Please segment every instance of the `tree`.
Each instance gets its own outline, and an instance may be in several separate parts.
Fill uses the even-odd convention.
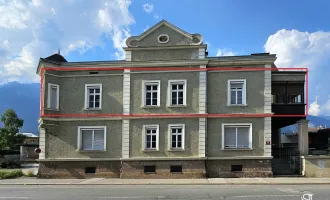
[[[13,109],[7,109],[1,116],[1,117],[0,121],[3,123],[4,127],[0,129],[0,149],[15,149],[16,145],[22,142],[25,136],[21,134],[17,134],[19,133],[19,129],[23,126],[24,120],[19,118],[16,113]]]

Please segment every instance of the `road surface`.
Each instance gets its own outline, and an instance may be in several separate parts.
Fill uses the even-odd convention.
[[[170,185],[102,185],[104,186],[90,185],[76,186],[72,185],[53,186],[49,185],[39,186],[17,186],[7,185],[5,186],[0,186],[0,200],[25,200],[112,200],[120,200],[124,199],[127,200],[131,199],[136,200],[152,200],[161,199],[159,200],[175,199],[186,200],[191,199],[210,200],[208,199],[221,200],[294,200],[301,200],[303,194],[313,194],[312,198],[308,199],[308,195],[304,195],[306,200],[330,200],[330,185],[244,185]]]

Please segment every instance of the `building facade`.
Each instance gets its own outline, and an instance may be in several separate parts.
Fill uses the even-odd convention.
[[[290,112],[287,106],[284,110],[278,99],[284,95],[288,100],[288,90],[279,90],[273,94],[272,87],[286,88],[288,81],[296,81],[297,89],[292,89],[291,98],[301,98],[295,102],[296,107],[295,114],[304,114],[304,86],[305,76],[303,72],[288,73],[279,71],[274,72],[276,56],[268,53],[240,56],[208,57],[202,35],[188,33],[163,20],[138,36],[132,36],[126,40],[125,60],[113,61],[79,62],[67,62],[65,58],[58,54],[40,60],[37,72],[41,77],[41,110],[39,124],[40,136],[39,177],[72,177],[169,178],[238,177],[269,177],[273,175],[271,162],[272,156],[272,133],[289,120],[277,118],[273,125],[274,106],[277,101],[276,112]],[[304,117],[291,117],[293,124]]]

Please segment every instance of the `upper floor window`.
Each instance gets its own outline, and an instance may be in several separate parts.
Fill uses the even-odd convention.
[[[185,127],[183,124],[170,124],[169,127],[169,141],[170,149],[175,150],[182,150],[184,149]]]
[[[143,128],[143,138],[144,136],[143,143],[143,149],[146,150],[158,150],[159,138],[159,125],[144,125]]]
[[[223,149],[247,149],[247,148],[251,149],[252,147],[252,124],[248,123],[244,124],[222,124],[222,143]]]
[[[48,95],[47,108],[54,109],[59,109],[59,85],[50,83],[48,83]]]
[[[101,109],[102,101],[102,84],[86,84],[85,87],[85,108],[88,109]]]
[[[228,80],[228,105],[246,105],[246,80],[244,79],[240,79],[242,80]]]
[[[106,150],[106,127],[104,126],[99,126],[101,127],[96,126],[93,126],[89,127],[78,127],[78,149],[81,150]]]
[[[142,94],[143,92],[143,105],[146,106],[160,106],[160,81],[143,81],[142,86],[143,84],[143,89]]]
[[[170,80],[169,83],[169,93],[168,95],[169,99],[168,101],[170,106],[182,105],[186,105],[186,80]]]

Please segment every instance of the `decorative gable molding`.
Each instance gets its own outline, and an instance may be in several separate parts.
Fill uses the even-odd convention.
[[[126,43],[127,47],[135,47],[139,46],[132,43],[137,43],[149,35],[156,30],[162,26],[165,26],[182,35],[193,41],[195,39],[197,39],[198,42],[194,43],[191,44],[194,45],[198,45],[202,44],[203,40],[203,39],[202,35],[198,34],[191,34],[187,32],[172,24],[165,20],[162,20],[156,24],[152,27],[145,31],[145,32],[138,36],[132,36],[128,38],[127,37]]]

